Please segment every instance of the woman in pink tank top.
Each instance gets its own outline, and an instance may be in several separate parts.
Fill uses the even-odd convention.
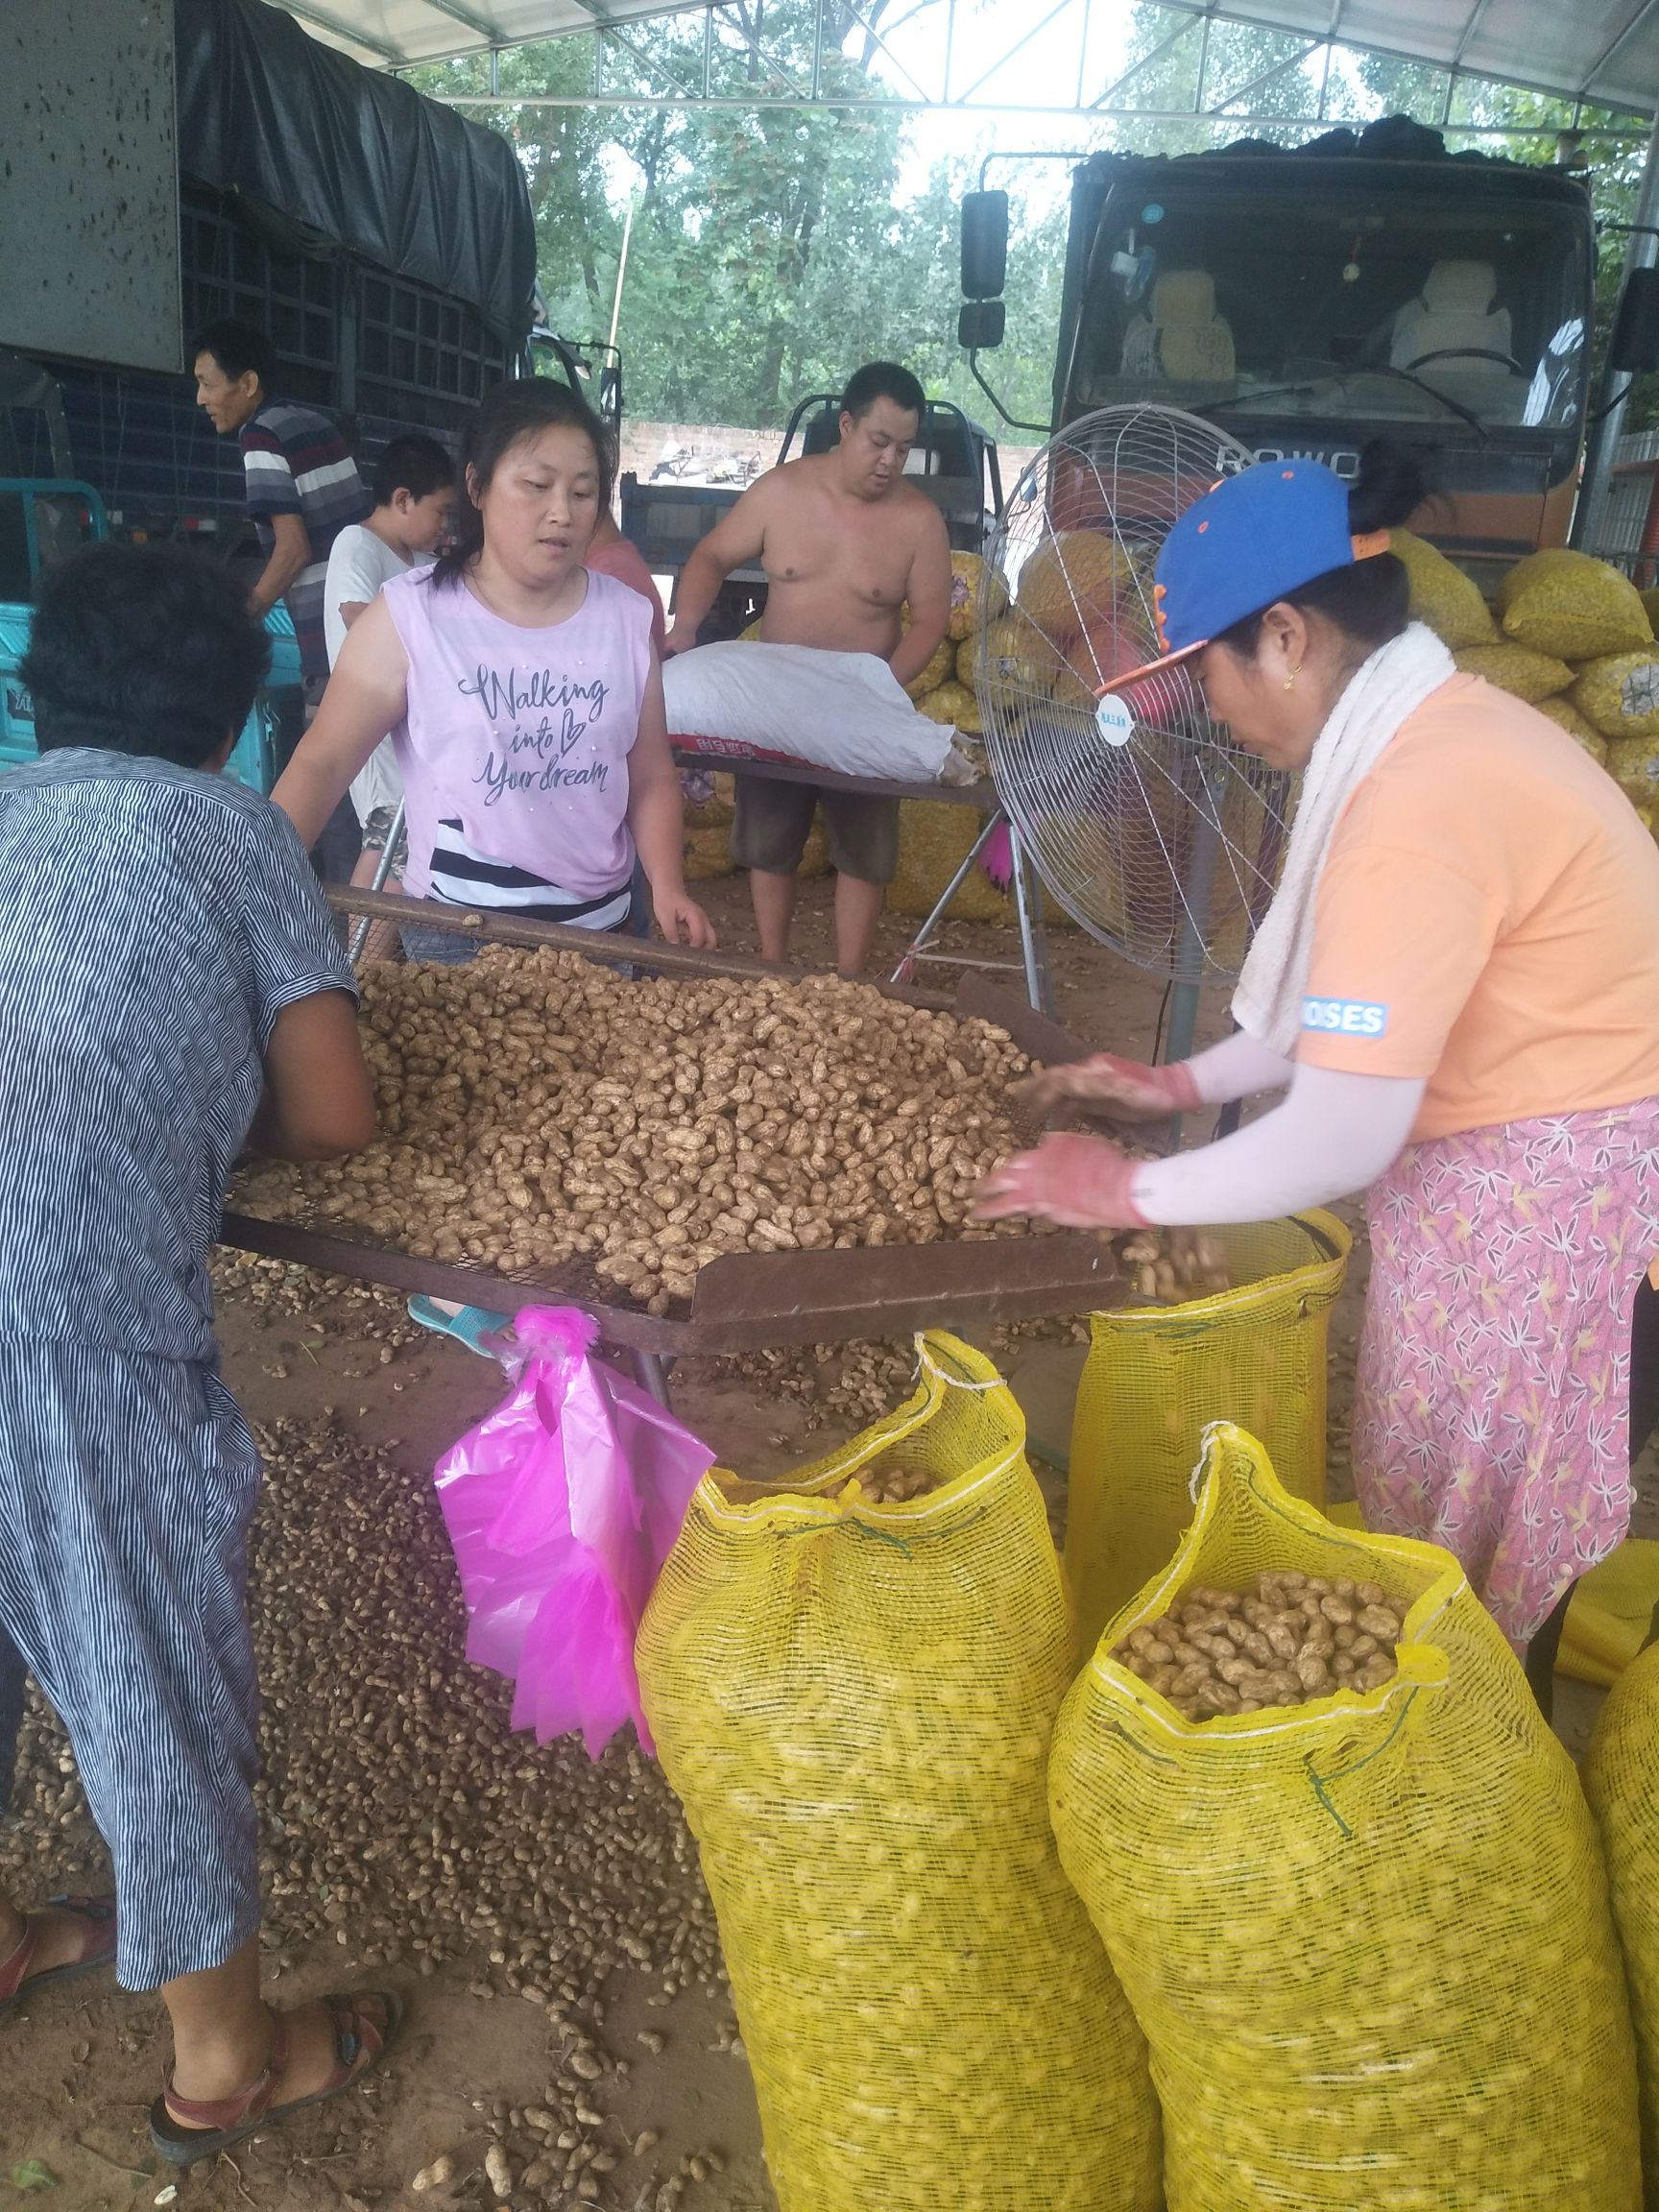
[[[612,493],[612,462],[603,427],[579,397],[553,380],[526,379],[497,386],[482,402],[464,437],[456,546],[434,565],[393,578],[348,634],[321,709],[274,791],[307,844],[381,738],[392,734],[405,786],[409,843],[404,886],[414,896],[602,930],[628,926],[637,862],[648,883],[656,919],[668,940],[711,947],[713,927],[685,889],[680,788],[668,743],[649,608],[636,591],[582,564]],[[420,948],[437,956],[464,942],[428,931]]]

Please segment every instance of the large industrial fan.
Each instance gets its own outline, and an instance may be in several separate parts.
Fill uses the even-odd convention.
[[[1007,591],[985,594],[976,669],[988,762],[1002,807],[1045,887],[1085,930],[1133,963],[1173,982],[1170,1056],[1188,1047],[1201,983],[1236,976],[1273,890],[1286,838],[1288,781],[1230,742],[1187,665],[1177,665],[1101,700],[1101,685],[1157,657],[1153,567],[1175,519],[1223,475],[1251,464],[1251,453],[1210,423],[1173,409],[1142,405],[1095,412],[1071,424],[1038,454],[1014,488],[987,555]]]

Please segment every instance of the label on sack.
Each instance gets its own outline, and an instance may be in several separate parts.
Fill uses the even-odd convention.
[[[1647,662],[1628,672],[1623,682],[1620,706],[1621,715],[1626,719],[1646,718],[1659,708],[1659,663]]]
[[[1306,1030],[1378,1039],[1385,1033],[1388,1010],[1386,1004],[1307,996],[1303,1004],[1302,1027]]]

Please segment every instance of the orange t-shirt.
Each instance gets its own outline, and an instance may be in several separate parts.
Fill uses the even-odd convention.
[[[1659,1093],[1659,848],[1623,792],[1554,723],[1479,678],[1457,674],[1409,716],[1340,816],[1321,876],[1298,1060],[1326,1070],[1428,1079],[1414,1140],[1537,1117],[1624,1104]]]

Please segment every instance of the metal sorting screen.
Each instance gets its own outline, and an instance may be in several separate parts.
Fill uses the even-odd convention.
[[[1011,596],[1000,613],[989,593],[976,654],[986,749],[997,790],[1048,890],[1081,926],[1139,967],[1195,981],[1235,976],[1271,896],[1283,855],[1291,784],[1232,743],[1186,665],[1140,681],[1102,717],[1098,687],[1151,660],[1159,650],[1153,610],[1154,565],[1169,529],[1190,502],[1254,457],[1212,424],[1174,410],[1145,406],[1098,411],[1079,420],[1044,448],[1016,485],[988,554]]]

